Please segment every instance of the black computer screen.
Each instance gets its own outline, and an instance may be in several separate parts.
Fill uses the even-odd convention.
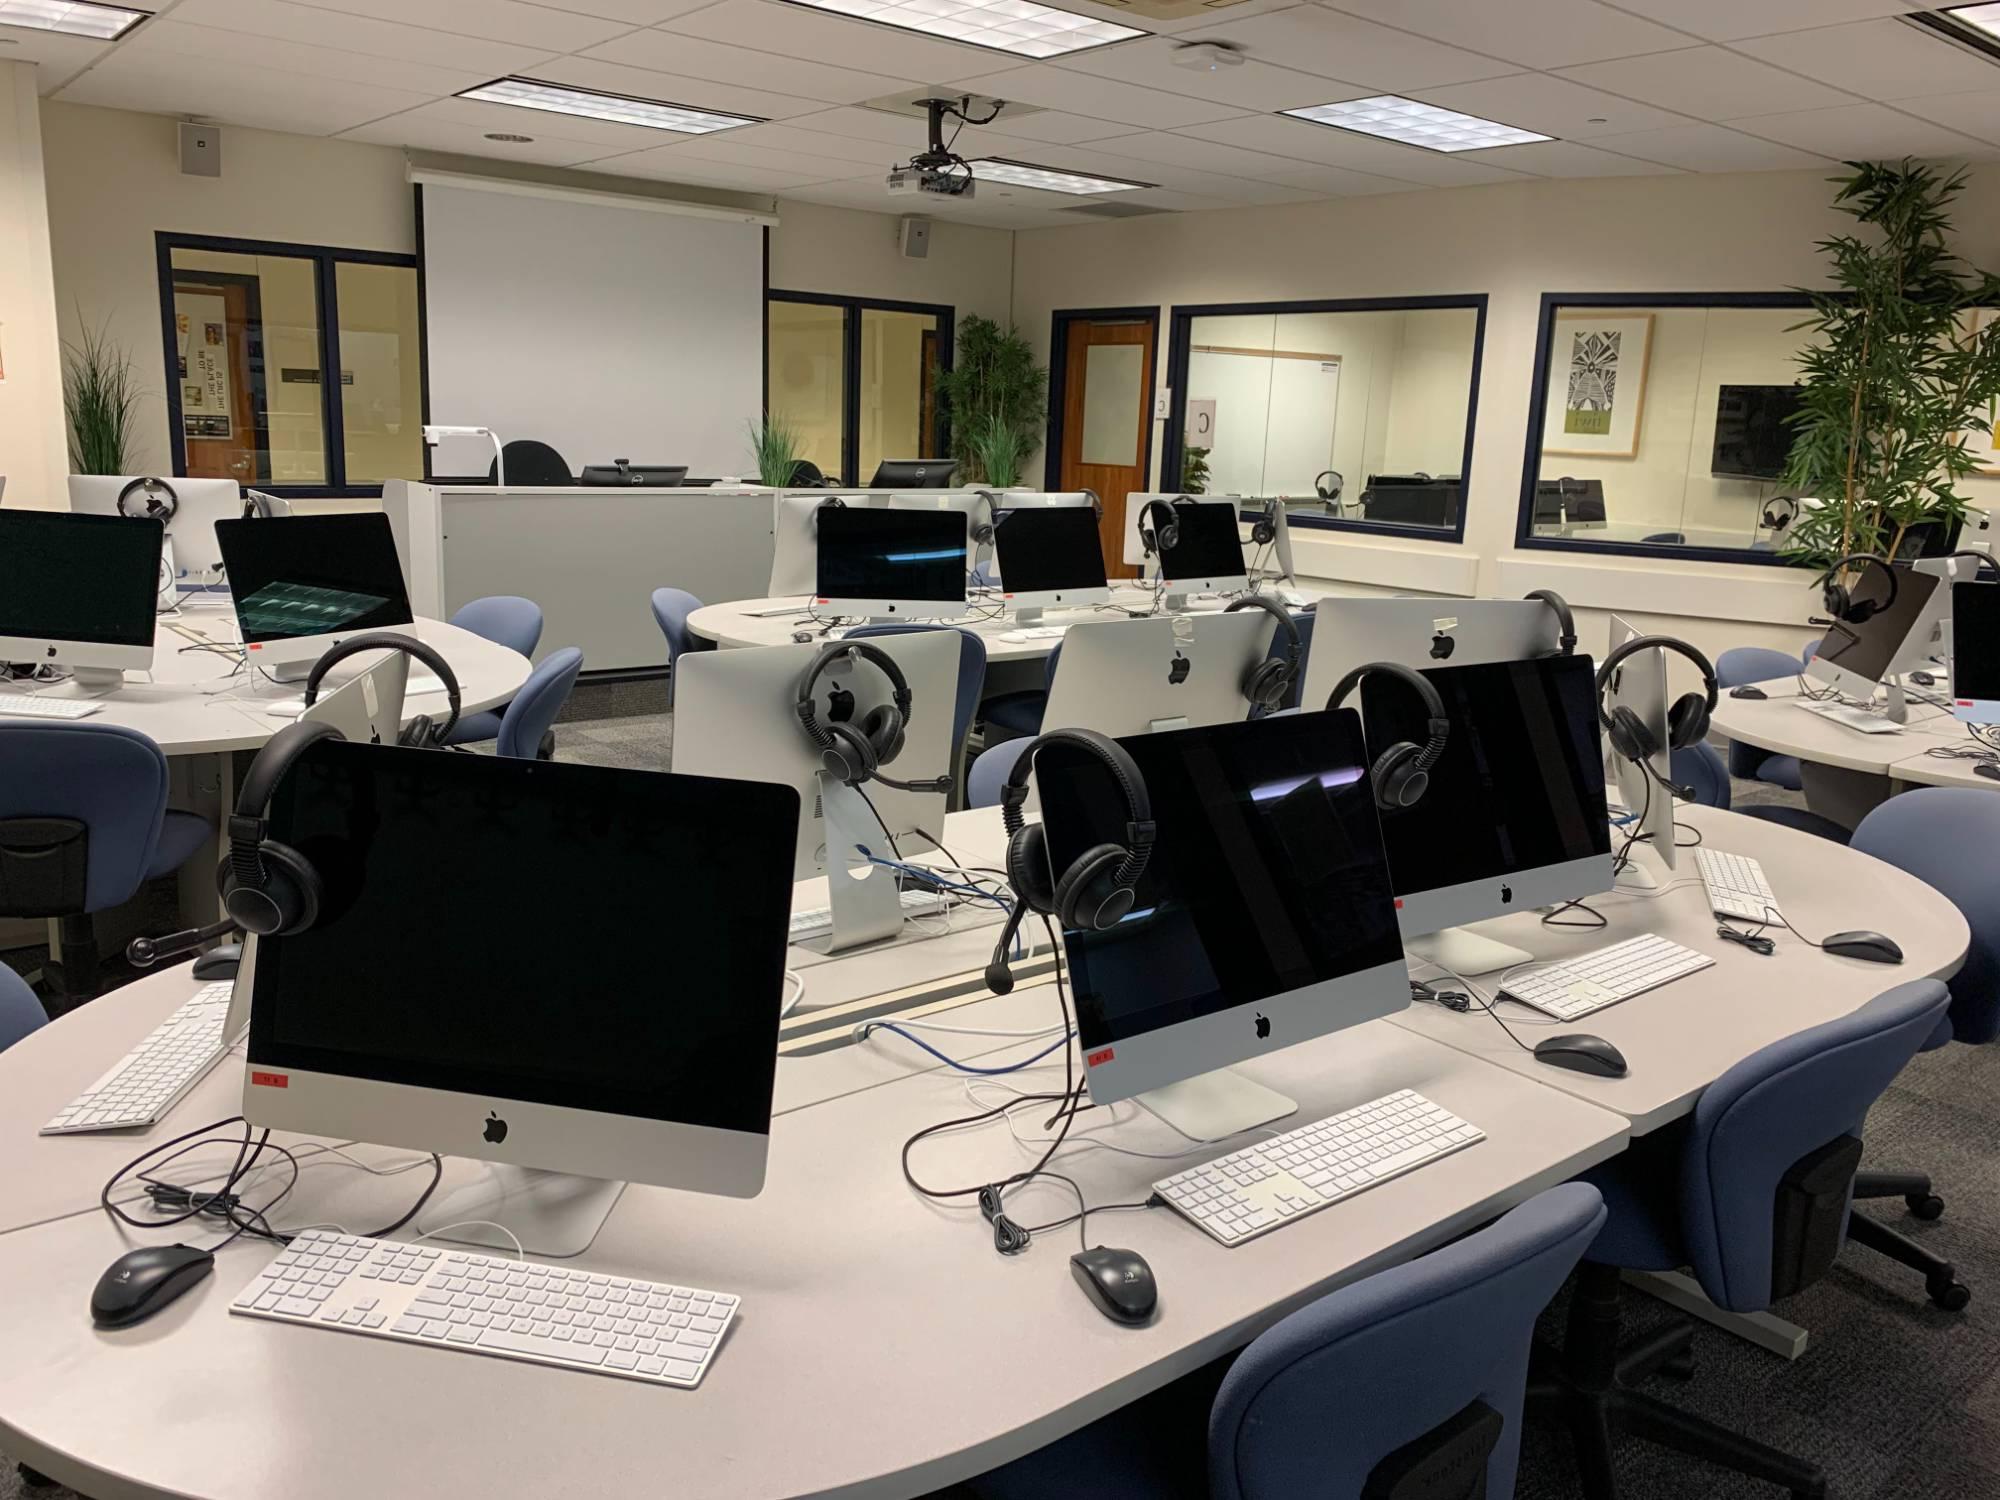
[[[1828,628],[1818,648],[1817,657],[1859,676],[1879,682],[1890,666],[1941,580],[1934,575],[1903,566],[1895,567],[1893,583],[1886,569],[1871,564],[1858,575],[1851,587],[1854,604],[1873,600],[1879,607],[1875,615],[1857,624],[1838,620]]]
[[[157,520],[0,508],[0,636],[133,647],[150,646],[154,639],[164,530]]]
[[[1953,636],[1952,689],[1955,698],[1982,701],[2000,701],[2000,583],[1957,582],[1952,586]]]
[[[757,1133],[768,1129],[792,889],[791,845],[799,818],[797,792],[780,785],[324,741],[309,747],[274,797],[270,835],[311,860],[325,884],[320,921],[304,934],[259,941],[250,1054],[261,1063],[420,1087]]]
[[[871,489],[942,489],[950,486],[956,473],[957,461],[949,459],[910,459],[906,460],[884,460],[880,462],[867,487]]]
[[[1602,746],[1596,710],[1594,663],[1585,655],[1430,668],[1422,673],[1440,692],[1451,727],[1446,745],[1419,803],[1383,815],[1383,831],[1396,892],[1404,895],[1539,869],[1610,852]],[[1422,746],[1427,736],[1428,711],[1412,687],[1386,675],[1370,674],[1360,686],[1362,713],[1371,758],[1400,740]]]
[[[1356,715],[1348,709],[1138,736],[1119,741],[1143,772],[1158,838],[1131,915],[1106,933],[1068,932],[1066,946],[1082,1042],[1088,1048],[1399,961],[1402,951],[1384,852]],[[1056,743],[1037,753],[1035,772],[1053,868],[1059,871],[1094,844],[1125,841],[1126,805],[1107,767],[1090,753]]]
[[[1178,527],[1178,545],[1161,550],[1161,576],[1169,580],[1196,580],[1246,576],[1246,564],[1238,528],[1238,513],[1233,503],[1201,502],[1173,508]]]
[[[1096,515],[1090,506],[1005,507],[998,512],[994,543],[1005,593],[1038,593],[1105,588],[1107,581]]]
[[[855,600],[901,600],[963,603],[966,590],[968,519],[959,511],[884,509],[838,506],[817,510],[817,593],[820,598]]]
[[[363,513],[274,519],[217,521],[215,532],[244,639],[252,643],[334,633],[357,632],[411,624],[412,614],[389,520],[385,514]]]

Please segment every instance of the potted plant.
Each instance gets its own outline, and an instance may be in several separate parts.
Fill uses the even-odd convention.
[[[792,485],[795,469],[801,457],[802,442],[798,430],[780,418],[767,415],[762,422],[746,423],[753,459],[762,485],[778,488]]]
[[[1180,475],[1182,492],[1189,495],[1203,495],[1210,476],[1208,461],[1210,450],[1206,447],[1183,445]]]
[[[1029,450],[1029,437],[1020,427],[997,412],[988,412],[978,420],[968,440],[968,449],[987,486],[997,489],[1013,488],[1021,483],[1021,468]]]
[[[1046,412],[1048,371],[1036,363],[1028,344],[1013,327],[1003,329],[991,319],[968,313],[958,324],[951,368],[937,371],[934,388],[951,418],[951,456],[958,461],[960,483],[1002,483],[986,468],[980,442],[996,420],[1018,433],[1015,479],[1021,459],[1031,452]]]
[[[1830,262],[1834,289],[1810,293],[1814,314],[1800,326],[1816,338],[1799,356],[1804,389],[1784,485],[1822,503],[1804,508],[1790,531],[1786,550],[1799,563],[1822,567],[1855,551],[1896,556],[1912,526],[1934,522],[1955,526],[1969,505],[1956,486],[1980,461],[1965,443],[1967,433],[1990,434],[2000,393],[2000,326],[1981,326],[1982,311],[2000,308],[2000,278],[1962,262],[1951,250],[1951,206],[1965,186],[1964,170],[1948,174],[1907,159],[1899,163],[1848,163],[1852,174],[1840,179],[1834,205],[1857,220],[1861,232],[1830,236],[1818,245]]]
[[[130,455],[139,393],[128,355],[101,327],[94,331],[86,327],[75,344],[64,343],[63,382],[70,462],[74,473],[86,475],[116,475],[130,472]]]

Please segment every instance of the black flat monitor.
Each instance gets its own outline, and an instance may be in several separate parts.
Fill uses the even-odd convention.
[[[958,462],[948,459],[914,459],[910,460],[885,460],[880,462],[867,488],[872,489],[941,489],[950,487],[956,472]]]
[[[1719,386],[1711,462],[1712,476],[1774,481],[1783,476],[1796,433],[1792,420],[1803,402],[1803,390],[1797,385],[1725,385]]]
[[[588,465],[581,470],[580,483],[586,487],[647,487],[664,488],[681,486],[687,475],[687,465],[635,464],[621,458],[610,465]]]
[[[1104,602],[1109,592],[1098,520],[1089,506],[1033,506],[998,509],[995,518],[994,544],[1004,598],[1018,608]]]
[[[1143,735],[1119,740],[1143,776],[1158,834],[1131,913],[1107,932],[1064,932],[1085,1071],[1093,1100],[1104,1103],[1193,1078],[1244,1060],[1395,1012],[1408,1004],[1407,979],[1389,875],[1358,719],[1351,709]],[[1058,742],[1039,751],[1034,767],[1053,870],[1061,871],[1093,845],[1127,841],[1127,804],[1107,766],[1086,751]]]
[[[1536,481],[1533,505],[1533,524],[1538,527],[1603,523],[1607,519],[1602,481],[1595,479],[1577,479],[1560,476]]]
[[[1872,565],[1857,574],[1850,588],[1853,605],[1874,604],[1874,612],[1860,622],[1837,620],[1829,625],[1808,668],[1808,675],[1831,679],[1846,691],[1870,693],[1893,670],[1921,616],[1927,611],[1942,580],[1936,575],[1898,564],[1891,570]]]
[[[1428,668],[1422,673],[1442,698],[1451,730],[1422,798],[1411,807],[1383,813],[1382,822],[1403,934],[1406,938],[1611,889],[1613,879],[1602,745],[1592,659],[1577,655]],[[1371,758],[1399,741],[1424,745],[1429,713],[1411,686],[1387,675],[1370,674],[1360,684],[1362,714]]]
[[[1173,519],[1179,531],[1175,546],[1160,548],[1159,577],[1178,585],[1185,584],[1188,592],[1247,587],[1247,564],[1240,532],[1238,512],[1234,503],[1202,501],[1172,505]]]
[[[0,510],[0,661],[28,661],[109,670],[143,669],[151,663],[160,590],[164,528],[158,520],[10,508]]]
[[[934,606],[963,607],[966,598],[968,517],[956,510],[878,509],[848,505],[817,509],[816,599],[837,612],[875,616],[906,616],[940,612]]]
[[[1956,716],[1964,722],[1983,724],[2000,723],[2000,583],[1967,581],[1952,584],[1952,640],[1951,684]]]

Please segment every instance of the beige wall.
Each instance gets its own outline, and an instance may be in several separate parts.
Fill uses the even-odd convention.
[[[68,472],[55,291],[44,189],[44,162],[34,67],[0,61],[0,378],[0,474],[7,477],[6,503],[17,506],[66,507],[64,477]]]

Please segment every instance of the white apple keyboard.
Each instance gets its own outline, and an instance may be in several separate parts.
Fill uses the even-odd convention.
[[[7,693],[0,695],[0,716],[18,717],[55,720],[77,720],[99,712],[103,704],[90,699],[60,698]]]
[[[1713,957],[1649,934],[1558,962],[1537,966],[1532,972],[1502,982],[1499,993],[1562,1021],[1572,1021],[1713,965]]]
[[[225,1054],[229,1040],[224,1034],[234,984],[227,980],[207,984],[186,1001],[137,1046],[40,1129],[41,1134],[77,1133],[138,1127],[155,1123]]]
[[[1062,639],[1066,634],[1068,626],[1046,626],[1029,628],[1002,632],[998,638],[1010,643],[1023,643],[1031,641]]]
[[[1902,732],[1903,726],[1871,709],[1848,704],[1794,699],[1797,706],[1820,717],[1858,731],[1870,734],[1893,734]]]
[[[1715,915],[1735,918],[1768,924],[1775,920],[1779,905],[1759,863],[1754,859],[1702,846],[1695,851],[1698,869]]]

